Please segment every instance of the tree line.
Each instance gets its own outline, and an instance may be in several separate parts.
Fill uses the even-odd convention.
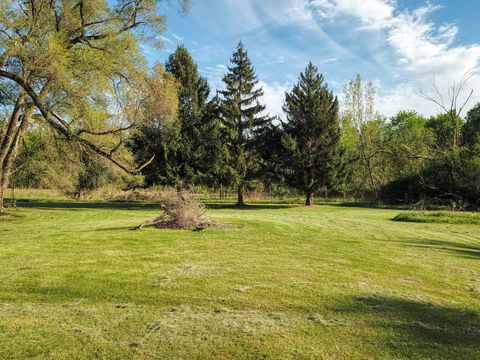
[[[244,45],[240,42],[232,56],[228,71],[223,80],[226,87],[209,100],[207,81],[199,75],[197,66],[185,47],[181,46],[168,59],[164,68],[177,79],[179,86],[179,112],[177,120],[170,124],[147,126],[136,133],[130,146],[139,164],[147,160],[151,154],[155,154],[155,165],[143,169],[147,185],[160,184],[183,188],[198,185],[237,190],[237,205],[244,205],[244,193],[255,181],[260,182],[268,189],[294,189],[304,194],[307,206],[313,204],[313,194],[404,204],[436,202],[443,204],[453,204],[461,208],[477,208],[480,200],[480,104],[472,108],[463,120],[456,103],[448,109],[439,108],[439,115],[425,117],[414,111],[401,111],[389,119],[378,113],[375,104],[375,89],[372,82],[363,82],[359,74],[344,87],[344,103],[342,111],[337,98],[328,87],[324,77],[311,62],[291,90],[285,94],[284,105],[285,120],[265,115],[265,107],[261,102],[262,90]],[[450,92],[458,99],[465,82],[455,86]]]
[[[345,86],[342,107],[316,66],[308,64],[284,99],[284,118],[273,117],[266,113],[257,76],[244,44],[240,42],[232,55],[227,73],[223,78],[224,88],[213,93],[185,46],[179,46],[163,65],[158,64],[149,70],[139,50],[139,41],[152,41],[163,28],[165,19],[157,14],[156,1],[136,1],[98,2],[37,0],[25,2],[3,2],[0,7],[0,106],[4,110],[1,120],[0,186],[2,199],[11,180],[16,186],[65,188],[75,195],[112,182],[124,187],[163,185],[184,189],[196,186],[214,188],[224,193],[234,189],[237,194],[237,205],[244,205],[246,191],[261,183],[264,188],[276,193],[302,192],[307,205],[313,204],[313,194],[393,203],[433,202],[454,204],[462,208],[478,208],[480,199],[480,104],[463,116],[464,103],[459,98],[470,74],[449,90],[452,101],[446,105],[433,95],[423,95],[440,106],[438,116],[425,117],[413,111],[401,111],[389,120],[377,112],[375,104],[375,89],[372,82],[364,82],[359,75]]]

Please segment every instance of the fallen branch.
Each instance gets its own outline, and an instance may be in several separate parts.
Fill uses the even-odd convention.
[[[198,231],[210,227],[217,225],[205,218],[206,208],[205,206],[195,200],[191,194],[185,191],[178,191],[167,194],[160,199],[161,206],[163,213],[159,216],[149,219],[135,228],[137,230],[147,227],[154,226],[158,228],[185,229],[190,229]]]

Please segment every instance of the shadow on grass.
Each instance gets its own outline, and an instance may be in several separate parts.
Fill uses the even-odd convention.
[[[159,207],[157,203],[137,201],[101,201],[89,200],[83,201],[47,200],[20,199],[17,202],[18,207],[25,208],[65,209],[103,209],[128,210],[155,209]],[[304,202],[286,202],[282,201],[276,202],[254,202],[241,206],[231,203],[205,201],[204,205],[209,209],[254,210],[270,210],[294,208],[296,207],[303,208]],[[373,203],[351,202],[336,202],[320,201],[315,204],[318,206],[329,206],[353,208],[386,209],[407,209],[406,207],[392,206],[387,206]]]
[[[17,201],[18,207],[29,208],[60,209],[103,209],[126,210],[136,210],[155,209],[159,209],[159,205],[154,203],[130,202],[118,202],[96,201],[41,201],[33,200],[23,201]]]
[[[293,204],[267,204],[265,203],[249,204],[242,206],[238,206],[234,204],[220,203],[206,203],[205,206],[209,209],[220,209],[243,210],[266,210],[285,209],[299,207],[299,205]]]
[[[468,258],[480,259],[480,246],[469,245],[455,242],[451,241],[431,240],[411,240],[402,242],[407,246],[415,247],[417,248],[434,249],[452,253]]]
[[[19,207],[28,208],[61,209],[103,209],[126,210],[136,210],[159,209],[159,204],[142,202],[119,202],[97,201],[58,201],[22,200],[17,202]],[[298,207],[298,205],[292,204],[250,204],[240,207],[234,204],[218,203],[206,203],[205,206],[209,209],[221,209],[244,210],[251,210],[284,209]]]
[[[392,353],[400,358],[409,357],[415,354],[430,358],[463,359],[479,358],[480,354],[480,314],[474,311],[450,307],[446,307],[430,303],[395,297],[366,295],[354,298],[335,310],[346,316],[364,319],[366,325],[370,328],[377,330],[382,338],[378,340]]]

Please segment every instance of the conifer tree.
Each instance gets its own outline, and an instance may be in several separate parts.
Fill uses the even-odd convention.
[[[226,89],[220,92],[222,96],[221,116],[225,132],[225,142],[228,152],[228,167],[233,179],[233,183],[237,189],[237,206],[244,206],[244,191],[247,184],[254,176],[258,166],[256,146],[257,135],[264,130],[271,121],[270,117],[262,114],[266,107],[258,102],[264,91],[258,85],[258,80],[252,64],[242,42],[239,43],[231,59],[232,66],[228,67],[229,72],[223,79]]]
[[[208,98],[210,90],[206,79],[199,75],[197,66],[187,49],[183,46],[179,46],[174,53],[170,55],[165,67],[177,80],[179,84],[179,115],[178,120],[179,136],[175,160],[177,164],[175,167],[178,171],[179,185],[181,187],[202,183],[208,175],[210,169],[207,165],[207,158],[211,161],[215,154],[209,154],[212,150],[204,140],[208,137],[212,142],[211,134],[215,127],[217,119],[207,116],[209,111],[208,106]]]
[[[165,65],[166,72],[175,79],[178,86],[178,113],[174,121],[170,124],[160,124],[160,126],[149,126],[143,127],[141,133],[138,133],[133,144],[132,148],[140,161],[144,161],[148,154],[155,154],[154,163],[143,170],[147,185],[157,184],[168,185],[183,188],[201,184],[212,184],[217,166],[221,146],[220,137],[220,121],[214,110],[216,106],[215,100],[208,102],[209,88],[207,80],[199,75],[197,66],[185,46],[179,46],[174,53],[170,55]]]
[[[285,152],[285,166],[287,170],[287,182],[291,186],[306,193],[306,206],[313,205],[313,193],[323,187],[329,188],[333,185],[340,157],[339,144],[340,131],[339,118],[339,106],[337,97],[329,90],[323,76],[313,64],[309,63],[304,73],[300,75],[299,81],[293,88],[291,92],[286,94],[285,104],[283,108],[287,117],[287,121],[283,123]]]

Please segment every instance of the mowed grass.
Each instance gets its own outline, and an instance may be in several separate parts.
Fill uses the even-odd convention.
[[[465,224],[480,225],[480,213],[462,212],[436,211],[412,211],[408,212],[403,212],[395,216],[393,220],[397,221],[410,222],[437,223]]]
[[[262,204],[241,210],[222,205],[212,206],[209,215],[213,220],[231,225],[226,229],[210,229],[200,232],[150,229],[131,231],[132,227],[159,213],[153,205],[121,203],[28,202],[16,212],[16,216],[0,220],[0,359],[74,359],[93,358],[116,359],[225,359],[233,358],[318,359],[480,359],[480,227],[469,225],[391,222],[398,211],[394,210],[328,206],[310,208]]]

